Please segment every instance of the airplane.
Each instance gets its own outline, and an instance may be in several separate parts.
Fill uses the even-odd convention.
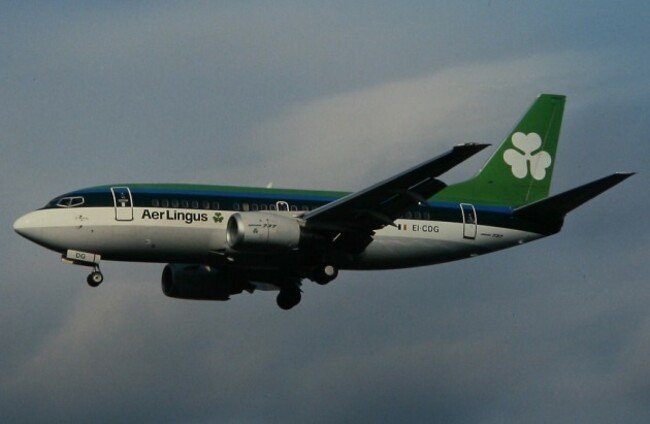
[[[324,285],[337,278],[340,270],[379,270],[423,266],[474,257],[550,236],[560,231],[567,213],[633,175],[628,172],[616,173],[562,193],[549,196],[565,102],[564,95],[541,94],[476,175],[464,182],[448,185],[437,178],[489,145],[472,143],[457,145],[447,152],[360,191],[350,193],[326,191],[178,184],[116,184],[85,188],[58,196],[44,206],[17,219],[13,227],[18,234],[44,247],[60,253],[62,262],[92,267],[86,282],[94,288],[105,279],[99,266],[101,260],[167,263],[162,272],[162,292],[172,298],[203,300],[228,300],[232,295],[259,290],[277,290],[277,306],[287,311],[301,302],[301,285],[305,278]]]

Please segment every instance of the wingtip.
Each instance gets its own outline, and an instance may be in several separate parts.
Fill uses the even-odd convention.
[[[469,143],[459,144],[455,145],[454,148],[465,149],[480,151],[492,145],[488,143],[475,143],[471,142],[473,143]]]
[[[636,172],[617,172],[613,174],[610,176],[621,182],[632,176],[636,174]]]
[[[452,154],[461,157],[468,158],[476,154],[491,145],[490,144],[474,143],[467,143],[455,145],[451,151]]]

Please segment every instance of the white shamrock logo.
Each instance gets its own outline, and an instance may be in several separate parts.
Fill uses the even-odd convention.
[[[512,134],[512,143],[519,150],[513,149],[507,149],[504,153],[503,157],[505,162],[510,165],[514,176],[519,179],[525,178],[528,175],[530,163],[530,174],[536,180],[543,180],[546,175],[546,169],[551,165],[552,161],[551,156],[543,150],[533,154],[532,153],[541,147],[542,143],[540,136],[536,133],[525,134],[520,132]]]

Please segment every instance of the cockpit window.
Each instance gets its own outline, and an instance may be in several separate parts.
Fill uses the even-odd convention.
[[[84,198],[80,196],[75,196],[77,197],[66,197],[59,199],[59,200],[56,204],[57,207],[66,208],[76,207],[81,205],[85,202]]]

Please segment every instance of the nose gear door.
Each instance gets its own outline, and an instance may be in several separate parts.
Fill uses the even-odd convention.
[[[129,187],[112,187],[111,190],[113,197],[114,201],[115,213],[115,219],[118,221],[133,221],[133,207],[132,196]]]

